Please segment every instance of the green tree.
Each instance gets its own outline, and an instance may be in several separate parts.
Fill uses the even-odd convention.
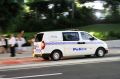
[[[110,7],[110,8],[109,14],[111,14],[107,16],[105,20],[107,23],[120,23],[120,6],[119,8],[120,4],[120,0],[102,0],[100,1],[105,1],[107,4],[103,7],[107,8]],[[82,3],[91,2],[96,1],[98,0],[78,0]]]
[[[0,3],[0,30],[1,28],[4,32],[7,28],[8,31],[17,31],[21,30],[30,31],[38,31],[51,30],[69,28],[73,28],[77,27],[91,24],[96,23],[95,18],[93,15],[93,10],[92,8],[88,8],[84,6],[85,7],[82,7],[78,6],[87,2],[92,2],[97,0],[26,0],[26,2],[23,1],[25,0],[1,0]],[[119,19],[120,14],[119,13],[119,6],[118,8],[120,1],[118,0],[102,0],[107,2],[107,5],[104,6],[107,7],[111,6],[111,15],[107,17],[106,21],[110,23],[111,22],[115,23],[119,23],[120,20]]]
[[[0,19],[1,17],[0,22],[0,27],[2,31],[5,31],[7,28],[8,27],[11,25],[8,25],[9,21],[13,18],[15,18],[18,14],[20,9],[21,10],[22,9],[20,4],[16,2],[15,2],[12,0],[1,0],[0,3]]]
[[[120,4],[120,0],[106,0],[107,4],[105,6],[106,8],[110,6],[111,6],[109,13],[110,11],[110,15],[108,17],[107,15],[106,21],[113,23],[120,23],[120,6],[119,8]]]

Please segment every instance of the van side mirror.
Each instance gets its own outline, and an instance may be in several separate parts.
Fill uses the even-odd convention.
[[[93,37],[88,39],[92,40],[91,41],[96,39]]]

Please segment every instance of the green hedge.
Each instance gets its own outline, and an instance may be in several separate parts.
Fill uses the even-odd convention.
[[[118,32],[108,31],[110,32],[91,32],[89,33],[100,39],[105,40],[113,40],[120,39],[120,33]]]

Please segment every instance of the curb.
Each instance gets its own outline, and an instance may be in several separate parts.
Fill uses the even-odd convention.
[[[0,59],[0,67],[5,66],[18,65],[23,64],[34,63],[38,62],[47,61],[41,58],[37,58],[29,57],[25,58],[27,57],[24,58],[18,58],[10,59],[12,58],[6,59]]]

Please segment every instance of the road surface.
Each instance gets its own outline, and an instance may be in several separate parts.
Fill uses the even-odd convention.
[[[68,60],[54,61],[47,61],[39,63],[38,65],[33,67],[31,66],[19,68],[6,69],[0,70],[0,79],[120,79],[120,55],[119,51],[115,51],[115,49],[112,49],[110,55],[109,53],[106,57],[98,58],[86,58],[82,57],[76,58],[72,58]],[[34,64],[30,64],[28,65],[32,65]]]

